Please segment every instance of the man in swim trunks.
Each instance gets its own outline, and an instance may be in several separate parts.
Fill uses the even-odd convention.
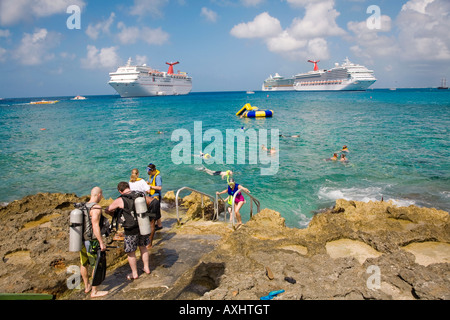
[[[109,293],[107,291],[98,291],[97,287],[93,286],[89,283],[88,264],[94,269],[97,257],[97,251],[100,247],[102,251],[106,250],[106,246],[102,239],[100,228],[100,217],[102,208],[98,204],[101,200],[103,198],[102,189],[98,187],[94,187],[91,191],[90,201],[85,205],[90,208],[89,212],[91,219],[93,232],[95,239],[93,240],[87,240],[83,239],[84,244],[80,253],[81,266],[80,271],[85,287],[85,293],[91,292],[91,297],[94,298],[104,296]]]
[[[139,246],[139,248],[144,267],[143,270],[145,273],[150,274],[149,259],[149,254],[146,247],[150,242],[149,235],[140,235],[139,226],[137,225],[129,229],[125,228],[124,250],[127,255],[128,260],[132,273],[127,275],[127,280],[136,280],[139,276],[137,268],[137,258],[135,252]],[[113,215],[115,210],[119,209],[123,209],[129,212],[133,209],[134,205],[130,208],[128,203],[126,208],[122,195],[127,195],[132,193],[129,186],[128,182],[119,182],[117,188],[121,196],[120,196],[110,204],[106,210],[109,214]]]

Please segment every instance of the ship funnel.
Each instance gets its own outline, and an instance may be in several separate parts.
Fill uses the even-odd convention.
[[[310,60],[307,61],[310,62],[314,64],[314,71],[319,71],[319,69],[317,63],[321,61],[319,60],[316,61]]]
[[[173,70],[173,66],[177,64],[179,64],[178,60],[177,62],[170,62],[172,63],[166,62],[167,65],[169,65],[169,68],[167,73],[170,74],[174,74]]]

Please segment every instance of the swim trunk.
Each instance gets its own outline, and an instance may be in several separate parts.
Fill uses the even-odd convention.
[[[82,250],[80,251],[80,255],[81,265],[86,266],[89,262],[89,264],[92,268],[96,266],[95,265],[97,257],[97,250],[100,248],[98,240],[95,240],[91,241],[84,241],[84,245],[82,246]]]
[[[135,235],[125,235],[124,242],[124,252],[129,253],[133,252],[137,250],[138,246],[146,246],[150,244],[150,240],[148,235],[143,236],[139,234]]]

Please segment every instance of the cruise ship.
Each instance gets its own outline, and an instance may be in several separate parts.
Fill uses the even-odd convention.
[[[316,61],[310,60],[307,61],[314,64],[314,70],[309,72],[295,75],[293,78],[286,79],[282,78],[283,84],[286,84],[288,79],[292,81],[292,88],[287,88],[286,85],[284,90],[309,91],[364,91],[377,80],[374,76],[372,71],[361,65],[355,64],[351,62],[347,58],[341,66],[337,62],[334,68],[327,70],[320,70],[317,64],[320,60]],[[269,84],[268,79],[263,83],[263,91],[269,91],[274,90],[271,88],[279,88],[276,83]]]
[[[294,78],[285,78],[276,73],[275,76],[270,75],[264,82],[262,88],[263,91],[294,91]]]
[[[127,64],[118,68],[115,72],[109,73],[110,79],[109,84],[118,92],[121,97],[141,97],[154,96],[177,95],[185,95],[190,93],[192,89],[192,78],[183,72],[174,73],[173,66],[179,63],[178,61],[173,63],[165,62],[169,65],[168,72],[161,72],[146,65],[132,65],[132,61],[130,57]]]

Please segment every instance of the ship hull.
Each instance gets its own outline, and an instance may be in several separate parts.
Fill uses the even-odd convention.
[[[293,85],[275,86],[268,86],[263,84],[262,87],[262,91],[295,91]]]
[[[135,97],[162,96],[171,95],[185,95],[190,93],[193,85],[185,80],[177,80],[171,79],[162,83],[156,83],[151,81],[142,81],[120,82],[110,81],[109,83],[118,93],[122,98]]]
[[[296,82],[294,85],[294,89],[297,91],[365,91],[377,80],[359,81],[347,81],[330,81],[329,82],[323,81],[318,81],[317,83],[303,82]]]

